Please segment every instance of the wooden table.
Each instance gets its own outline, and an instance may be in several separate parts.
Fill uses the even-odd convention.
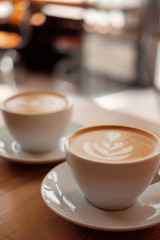
[[[61,218],[48,208],[42,199],[40,191],[41,183],[44,177],[48,172],[50,170],[58,164],[58,163],[39,165],[32,165],[13,163],[0,159],[0,240],[28,240],[33,239],[42,240],[68,240],[75,239],[73,240],[96,239],[133,240],[141,240],[145,239],[150,240],[156,240],[160,239],[160,225],[145,230],[130,232],[113,232],[101,231],[84,228],[68,222]],[[145,128],[157,133],[159,129],[159,124],[153,123],[127,115],[105,110],[95,105],[91,101],[73,95],[74,101],[74,109],[72,121],[76,121],[83,125],[102,124],[124,124],[141,127]],[[0,119],[1,126],[3,124],[2,117]]]

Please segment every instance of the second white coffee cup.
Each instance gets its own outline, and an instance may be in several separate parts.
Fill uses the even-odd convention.
[[[107,126],[94,126],[78,130],[68,136],[65,143],[65,147],[68,163],[75,180],[90,203],[97,207],[109,210],[119,210],[127,208],[133,205],[142,192],[147,188],[152,181],[158,170],[160,154],[160,139],[148,132],[139,129],[121,126]]]
[[[65,132],[69,124],[71,119],[72,109],[72,102],[71,98],[58,93],[46,91],[33,91],[29,92],[23,92],[15,95],[5,100],[1,105],[1,111],[6,125],[9,131],[13,137],[21,146],[25,150],[31,152],[44,152],[49,151],[57,147],[61,138]]]

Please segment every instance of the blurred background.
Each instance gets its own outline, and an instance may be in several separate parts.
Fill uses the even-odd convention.
[[[160,1],[156,0],[84,0],[14,0],[9,1],[0,1],[0,81],[14,87],[43,88],[47,85],[51,89],[71,93],[77,93],[87,97],[96,96],[105,93],[111,93],[130,88],[146,88],[153,84],[159,86],[159,41],[159,30]]]

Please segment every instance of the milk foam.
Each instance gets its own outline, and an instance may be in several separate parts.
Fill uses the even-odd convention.
[[[87,142],[83,144],[83,148],[84,152],[85,152],[92,157],[94,157],[98,159],[103,159],[103,160],[107,158],[107,160],[119,160],[124,159],[128,157],[132,154],[133,148],[133,147],[131,144],[129,147],[125,147],[123,142],[114,143],[114,141],[118,139],[122,134],[114,132],[109,132],[106,134],[109,140],[108,142],[106,141],[104,141],[101,143],[100,144],[96,142],[93,143]]]
[[[151,135],[139,130],[134,130],[129,128],[111,127],[113,128],[101,127],[103,128],[92,129],[81,131],[81,130],[76,134],[72,136],[69,143],[71,150],[76,154],[88,159],[99,161],[121,162],[142,159],[150,156],[160,148],[158,141],[153,137]]]
[[[35,114],[52,112],[60,110],[66,107],[67,103],[67,100],[62,96],[61,95],[44,92],[33,92],[28,93],[25,93],[14,96],[5,101],[4,105],[7,110],[13,112],[17,113],[30,114]]]

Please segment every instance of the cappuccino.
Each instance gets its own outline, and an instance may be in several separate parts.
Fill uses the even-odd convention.
[[[1,110],[3,117],[5,123],[7,128],[12,136],[20,145],[23,150],[31,152],[47,152],[59,147],[59,143],[65,132],[69,124],[71,119],[72,109],[72,102],[71,98],[61,94],[55,92],[43,91],[32,91],[30,92],[22,92],[11,97],[7,99],[1,103]]]
[[[69,135],[65,142],[65,150],[68,164],[75,180],[87,199],[88,202],[99,208],[110,210],[121,210],[130,207],[135,204],[138,198],[146,189],[151,183],[158,172],[160,161],[160,139],[152,134],[142,130],[134,128],[121,126],[108,126],[110,125],[103,126],[99,125],[81,129]]]
[[[159,151],[160,146],[159,142],[156,137],[144,131],[137,129],[127,127],[111,126],[97,126],[84,129],[78,131],[71,136],[68,143],[71,151],[78,156],[86,159],[95,161],[117,162],[125,162],[136,161],[147,158],[153,155]]]
[[[7,111],[20,114],[38,114],[54,112],[64,109],[67,105],[67,99],[63,96],[57,93],[47,92],[25,92],[16,95],[12,97],[7,99],[3,104],[4,107]]]

